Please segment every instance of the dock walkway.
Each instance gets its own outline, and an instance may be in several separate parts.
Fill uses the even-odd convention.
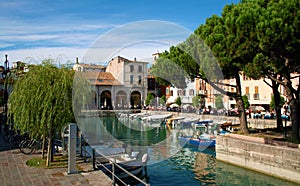
[[[93,171],[91,166],[87,163],[83,163],[78,165],[82,171],[76,174],[67,174],[67,168],[50,168],[52,169],[32,167],[26,165],[26,161],[35,157],[39,157],[41,155],[39,153],[31,155],[26,155],[22,153],[17,149],[11,149],[10,145],[5,142],[2,137],[2,134],[0,134],[0,179],[1,185],[6,186],[12,186],[16,185],[23,186],[33,186],[31,185],[40,186],[74,186],[78,185],[83,186],[97,185],[102,186],[112,185],[112,180],[101,171]]]

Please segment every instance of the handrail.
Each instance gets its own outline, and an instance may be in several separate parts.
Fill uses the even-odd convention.
[[[141,179],[136,176],[125,169],[116,163],[116,158],[114,158],[114,161],[111,161],[108,156],[105,155],[99,152],[96,152],[102,157],[109,161],[112,165],[112,171],[111,171],[101,163],[99,162],[97,162],[96,157],[95,149],[89,145],[87,145],[91,147],[92,151],[93,152],[88,152],[91,154],[92,158],[93,169],[96,170],[96,164],[99,165],[100,165],[104,168],[110,173],[112,174],[112,179],[114,186],[115,184],[115,180],[113,179],[117,178],[122,184],[126,185],[126,183],[120,178],[115,174],[115,170],[114,166],[116,166],[131,177],[133,177],[133,178],[141,183],[146,186],[150,186],[150,184],[145,182]],[[88,151],[86,148],[85,151]]]
[[[114,181],[115,178],[119,180],[123,185],[127,185],[124,181],[114,174],[114,170],[112,171],[111,171],[106,167],[102,164],[100,164],[102,167],[110,173],[112,174],[112,180],[113,178],[112,182],[113,180],[113,185],[115,185],[115,179]]]

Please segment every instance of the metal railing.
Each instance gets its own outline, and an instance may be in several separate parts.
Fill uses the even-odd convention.
[[[117,166],[120,170],[121,170],[126,174],[133,178],[139,182],[146,186],[151,186],[149,185],[151,184],[147,183],[122,167],[117,163],[116,164],[116,160],[115,156],[112,161],[107,155],[106,157],[104,154],[97,152],[100,156],[102,158],[106,159],[112,166],[112,170],[111,170],[105,166],[106,165],[100,162],[97,162],[95,149],[87,145],[91,148],[92,152],[88,152],[90,151],[85,147],[87,146],[83,146],[85,153],[81,153],[84,154],[88,153],[87,154],[91,155],[93,168],[95,170],[99,169],[97,167],[97,166],[101,166],[102,167],[112,175],[113,186],[114,185],[116,185],[116,180],[118,180],[121,184],[126,185],[127,185],[124,181],[115,174],[115,170]],[[142,165],[145,166],[147,165]]]

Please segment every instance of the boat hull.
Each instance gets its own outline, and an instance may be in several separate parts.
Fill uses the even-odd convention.
[[[191,145],[193,146],[205,148],[206,147],[215,147],[216,143],[216,140],[214,139],[201,139],[189,137],[179,137],[179,141],[184,145]]]

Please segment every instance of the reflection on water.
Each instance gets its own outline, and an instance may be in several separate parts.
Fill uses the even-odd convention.
[[[217,161],[216,164],[216,175],[215,179],[219,186],[220,185],[247,185],[264,186],[268,185],[271,186],[295,186],[299,184],[297,184],[283,180],[273,177],[258,173],[259,172],[252,171],[239,167],[234,166],[223,162]]]
[[[152,185],[189,185],[187,186],[196,185],[268,185],[298,185],[289,182],[231,165],[215,160],[215,149],[206,149],[200,153],[198,148],[182,148],[177,141],[177,137],[179,132],[189,133],[189,129],[181,130],[173,130],[169,131],[162,127],[158,127],[148,126],[139,122],[132,122],[124,120],[121,121],[116,118],[83,118],[78,124],[81,131],[88,140],[90,144],[97,144],[105,142],[121,143],[125,143],[135,150],[142,152],[147,152],[150,156],[150,162],[147,167],[147,177],[143,177]]]

